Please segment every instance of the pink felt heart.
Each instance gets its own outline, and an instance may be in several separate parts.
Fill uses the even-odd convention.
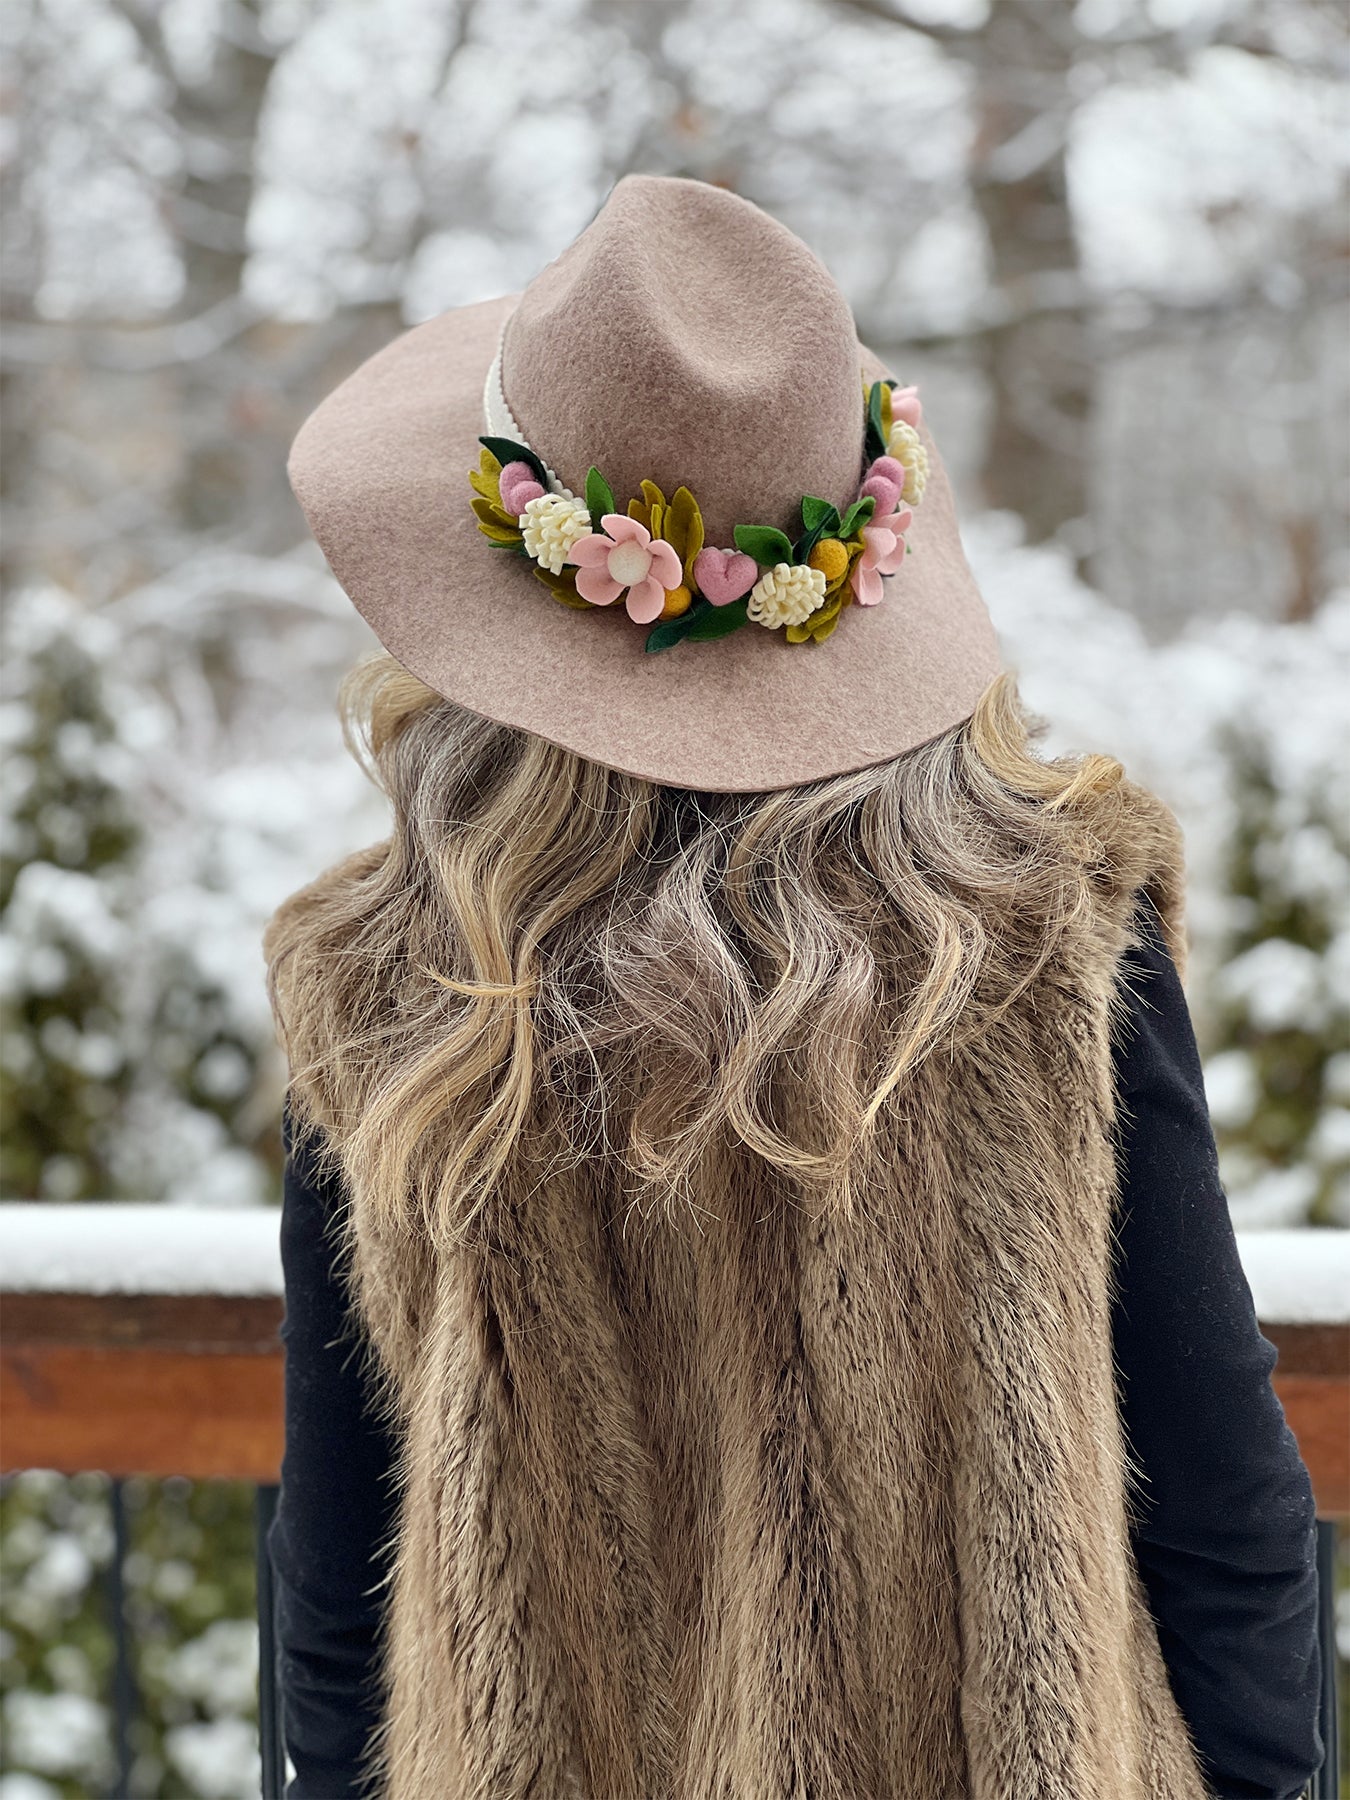
[[[699,554],[694,563],[694,576],[701,593],[714,606],[726,605],[748,593],[759,578],[759,566],[749,554],[736,551],[706,547]]]
[[[502,467],[499,478],[499,487],[503,510],[518,518],[530,500],[541,497],[546,491],[536,478],[533,470],[528,463],[519,460],[508,463]]]

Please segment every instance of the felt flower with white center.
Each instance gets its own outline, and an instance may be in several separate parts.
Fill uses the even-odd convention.
[[[555,575],[561,573],[576,542],[591,530],[590,515],[583,501],[553,494],[545,494],[529,499],[518,519],[526,552],[535,561]]]
[[[578,567],[575,586],[582,598],[596,605],[610,605],[627,589],[626,611],[638,623],[649,623],[660,617],[668,594],[681,586],[683,579],[682,561],[671,543],[653,538],[645,526],[626,515],[613,513],[602,516],[602,532],[580,537],[571,547],[569,560]]]
[[[827,576],[822,570],[802,564],[792,565],[781,562],[763,574],[750,593],[747,609],[747,618],[768,628],[802,623],[822,604],[826,596]]]

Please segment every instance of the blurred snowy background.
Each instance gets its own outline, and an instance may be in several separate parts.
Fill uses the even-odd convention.
[[[342,750],[332,702],[340,672],[372,643],[306,538],[282,471],[289,436],[322,393],[397,331],[442,309],[518,287],[583,228],[618,175],[635,168],[718,180],[769,208],[816,247],[850,294],[862,334],[920,387],[964,506],[969,550],[1026,693],[1061,746],[1109,748],[1176,807],[1188,832],[1193,946],[1191,988],[1236,1224],[1350,1226],[1350,631],[1347,47],[1340,0],[206,0],[7,0],[3,33],[4,455],[3,1189],[6,1196],[242,1207],[276,1199],[280,1076],[263,990],[260,925],[284,894],[384,827],[378,803]],[[134,1792],[225,1800],[255,1793],[247,1494],[129,1483],[143,1720]],[[109,1552],[101,1477],[11,1479],[3,1496],[5,1727],[0,1800],[95,1794],[108,1779],[107,1654],[96,1581]]]

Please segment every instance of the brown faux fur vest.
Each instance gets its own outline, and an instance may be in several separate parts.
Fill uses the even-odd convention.
[[[390,1699],[379,1790],[391,1800],[1202,1800],[1207,1791],[1171,1689],[1128,1544],[1128,1483],[1109,1333],[1112,1216],[1116,1195],[1109,1023],[1138,890],[1150,889],[1180,956],[1180,853],[1170,813],[1132,789],[1092,912],[1077,918],[1034,987],[974,1041],[932,1055],[894,1101],[901,1114],[893,1185],[851,1219],[823,1218],[772,1189],[750,1158],[729,1147],[736,1203],[717,1218],[639,1220],[576,1176],[551,1177],[474,1249],[435,1259],[415,1236],[376,1232],[354,1195],[351,1245],[362,1312],[406,1417],[405,1498],[390,1595],[386,1654]]]

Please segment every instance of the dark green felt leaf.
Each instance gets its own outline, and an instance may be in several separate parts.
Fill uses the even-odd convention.
[[[838,535],[842,539],[846,540],[854,535],[874,514],[876,502],[874,496],[869,495],[854,503],[842,522]]]
[[[726,635],[747,623],[749,595],[719,607],[709,607],[706,612],[701,612],[687,632],[689,641],[709,641]]]
[[[477,440],[492,452],[505,467],[509,462],[520,461],[530,466],[536,478],[547,492],[550,486],[547,470],[538,456],[528,447],[500,437],[482,436]]]
[[[617,509],[611,487],[597,469],[593,465],[588,472],[585,487],[585,501],[594,529],[599,532],[601,519],[606,515],[615,513]]]
[[[837,510],[831,503],[818,497],[808,495],[803,498],[801,505],[802,523],[808,532],[818,532],[823,528],[833,531],[839,526],[839,516]]]
[[[737,525],[733,533],[736,549],[751,556],[761,567],[772,567],[781,562],[792,562],[793,544],[782,531],[768,527]]]
[[[886,453],[887,447],[881,408],[883,383],[878,381],[873,383],[869,392],[866,439],[866,458],[869,464]]]
[[[823,520],[812,529],[804,533],[793,546],[792,561],[797,564],[805,564],[815,546],[826,533],[826,521]],[[838,517],[836,512],[834,523],[838,524]]]
[[[682,640],[691,630],[703,611],[716,610],[704,604],[696,603],[683,614],[657,624],[646,638],[644,646],[647,653],[656,653]]]

